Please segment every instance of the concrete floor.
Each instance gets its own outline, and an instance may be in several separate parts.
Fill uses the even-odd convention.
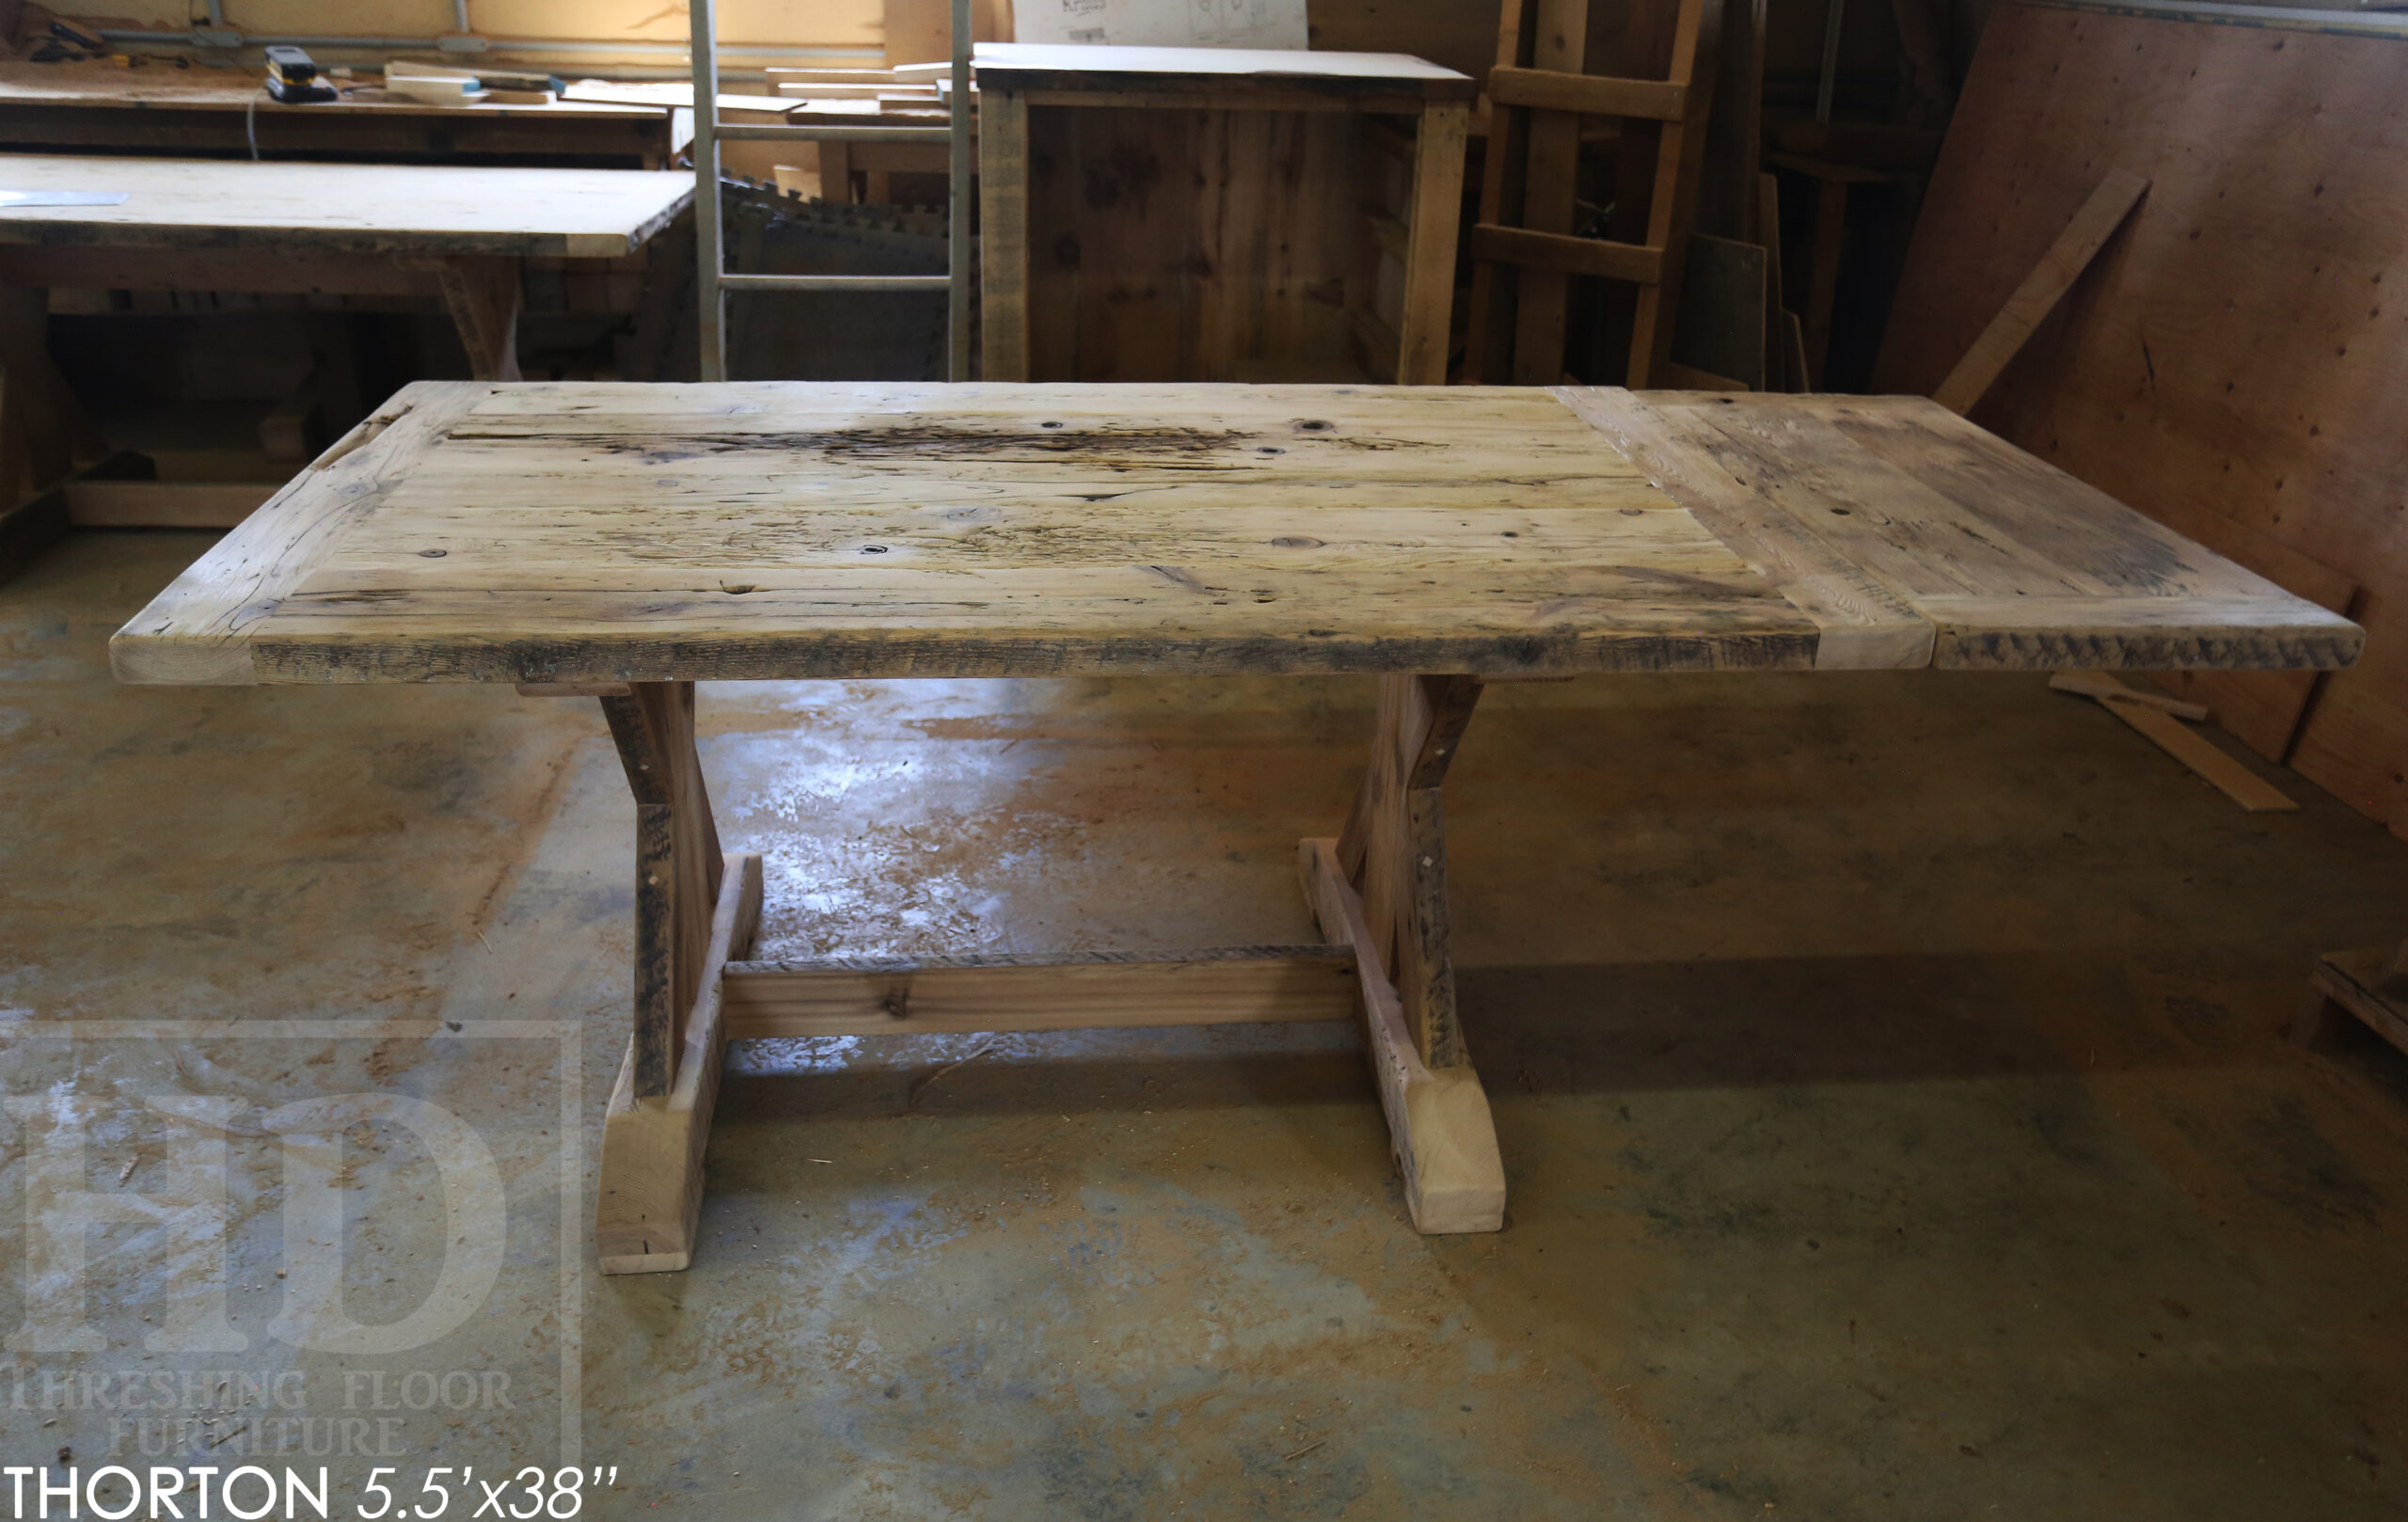
[[[626,1037],[631,813],[594,706],[476,689],[138,690],[110,684],[104,639],[207,541],[168,533],[79,536],[0,593],[0,1007],[7,1007],[0,1240],[24,1256],[40,1155],[78,1124],[87,1189],[206,1202],[207,1139],[141,1097],[224,1095],[228,1244],[158,1221],[92,1226],[80,1288],[94,1349],[0,1354],[0,1454],[8,1462],[328,1465],[342,1495],[386,1463],[407,1498],[428,1467],[601,1466],[587,1516],[710,1507],[720,1518],[1582,1517],[2383,1518],[2408,1511],[2408,1139],[2400,1109],[2283,1043],[2311,953],[2397,937],[2408,919],[2408,848],[2293,776],[2297,815],[2245,816],[2098,708],[2024,677],[1931,674],[1594,679],[1493,691],[1449,785],[1457,961],[1468,1039],[1493,1101],[1513,1197],[1502,1234],[1425,1240],[1405,1223],[1354,1033],[1338,1026],[764,1043],[737,1048],[712,1146],[699,1262],[687,1275],[603,1279],[583,1246],[603,1102]],[[763,954],[1204,944],[1312,938],[1289,866],[1297,836],[1335,832],[1370,715],[1366,683],[1326,680],[766,685],[704,690],[705,754],[727,841],[769,858]],[[313,1095],[408,1095],[461,1117],[493,1157],[508,1245],[448,1330],[396,1352],[357,1351],[295,1313],[286,1214],[309,1204],[265,1115]],[[341,1133],[344,1312],[372,1328],[440,1300],[450,1205],[420,1133],[367,1114]],[[222,1279],[238,1345],[195,1353],[144,1343]],[[87,1030],[73,1044],[37,1037],[66,1021],[237,1021],[246,1032]],[[0,1323],[61,1292],[8,1273]]]

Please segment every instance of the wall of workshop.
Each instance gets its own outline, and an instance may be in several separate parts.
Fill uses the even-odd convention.
[[[657,68],[678,62],[661,48],[683,48],[689,21],[683,0],[468,0],[469,24],[476,33],[493,40],[538,44],[508,51],[513,57],[541,57],[547,40],[625,42],[653,45],[623,55],[579,52],[573,58],[594,67],[619,60]],[[435,38],[456,30],[452,0],[220,0],[226,25],[246,34],[265,36]],[[740,55],[745,44],[876,50],[883,40],[882,0],[716,0],[715,14],[721,41],[730,53]],[[103,0],[106,8],[54,5],[60,12],[79,14],[87,24],[183,31],[207,14],[201,0]]]
[[[1497,19],[1496,0],[1315,0],[1307,8],[1313,46],[1326,50],[1408,51],[1467,71],[1483,71],[1493,54]],[[612,41],[674,46],[686,40],[689,20],[682,0],[469,0],[469,22],[475,33],[499,41],[540,43],[547,40]],[[434,38],[455,30],[452,0],[220,0],[227,25],[248,35]],[[726,51],[740,55],[745,46],[877,49],[884,40],[887,0],[718,0],[715,17]],[[182,32],[207,13],[202,0],[105,0],[106,10],[64,5],[54,8],[97,24]],[[658,68],[665,60],[659,51],[623,55],[624,61]],[[512,56],[542,57],[540,45],[509,50]],[[611,55],[580,53],[578,59],[600,65]]]

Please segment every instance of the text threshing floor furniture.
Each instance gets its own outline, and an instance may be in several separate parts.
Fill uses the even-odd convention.
[[[62,494],[33,497],[106,454],[106,447],[47,357],[46,320],[50,289],[237,292],[438,299],[454,323],[477,378],[517,379],[516,335],[525,259],[613,262],[633,255],[691,202],[691,176],[634,170],[499,168],[206,161],[86,156],[0,155],[0,190],[123,193],[117,204],[0,206],[0,575],[66,531],[70,515]]]
[[[599,697],[638,803],[634,1032],[607,1118],[596,1237],[605,1271],[678,1270],[689,1260],[723,1041],[774,1036],[1336,1018],[1359,1005],[1413,1221],[1427,1232],[1497,1229],[1505,1186],[1486,1102],[1455,1019],[1440,786],[1486,680],[1589,672],[1908,668],[2324,667],[2354,658],[2361,632],[1918,398],[1719,396],[1589,389],[733,384],[700,386],[420,384],[408,388],[193,566],[114,639],[114,670],[130,683],[500,682]],[[1300,871],[1325,944],[1055,957],[969,956],[913,962],[747,961],[761,896],[759,859],[721,852],[692,735],[696,680],[1379,673],[1380,714],[1365,776],[1339,837],[1301,842]]]

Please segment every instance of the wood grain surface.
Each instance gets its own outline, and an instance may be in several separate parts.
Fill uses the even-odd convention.
[[[692,199],[691,175],[657,171],[200,161],[83,155],[8,155],[0,158],[0,189],[124,192],[129,198],[114,206],[0,206],[0,243],[596,258],[621,257],[639,247]]]
[[[157,682],[578,681],[1180,673],[1451,672],[1470,674],[1789,668],[1821,665],[2330,667],[2354,656],[2358,630],[1920,400],[1355,387],[418,384],[253,515],[119,633],[112,655],[121,679]]]

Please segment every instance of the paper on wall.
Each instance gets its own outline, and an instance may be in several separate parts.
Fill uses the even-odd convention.
[[[1308,45],[1305,0],[1015,0],[1014,40],[1023,43],[1078,43],[1132,46],[1184,46],[1266,49],[1304,49]]]

